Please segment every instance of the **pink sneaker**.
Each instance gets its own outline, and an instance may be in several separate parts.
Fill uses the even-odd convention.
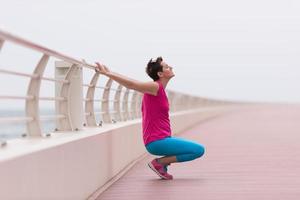
[[[148,166],[159,176],[163,179],[165,180],[169,180],[173,179],[173,176],[167,173],[166,169],[165,171],[165,166],[159,163],[158,163],[156,159],[152,160],[152,161],[148,163]]]

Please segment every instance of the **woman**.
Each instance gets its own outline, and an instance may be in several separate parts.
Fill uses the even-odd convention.
[[[168,99],[166,95],[165,89],[170,79],[175,76],[172,70],[173,68],[163,61],[162,57],[158,57],[157,59],[151,59],[148,63],[146,69],[146,73],[154,80],[150,82],[143,82],[137,81],[111,71],[104,65],[97,63],[96,71],[108,77],[130,89],[136,90],[144,94],[142,104],[142,118],[143,138],[146,149],[151,154],[164,157],[157,158],[148,163],[148,166],[163,179],[170,180],[174,177],[167,172],[167,167],[172,163],[190,161],[200,157],[204,154],[204,147],[198,143],[180,138],[171,136],[171,132],[169,116],[169,106]]]

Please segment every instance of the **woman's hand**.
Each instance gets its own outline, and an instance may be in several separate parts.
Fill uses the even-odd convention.
[[[108,75],[108,74],[110,71],[106,66],[97,62],[96,61],[96,66],[95,71],[99,73],[104,75]]]

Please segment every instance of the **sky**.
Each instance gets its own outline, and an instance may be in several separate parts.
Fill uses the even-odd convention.
[[[114,71],[142,81],[150,81],[145,72],[146,63],[152,57],[162,56],[167,63],[173,67],[176,76],[168,83],[168,88],[177,91],[208,98],[234,101],[283,102],[296,103],[300,102],[300,2],[296,0],[212,0],[208,1],[196,0],[179,1],[175,0],[154,0],[150,1],[140,0],[109,0],[105,1],[101,0],[0,0],[0,29],[4,30],[57,51],[78,59],[84,58],[87,62],[92,63],[99,61],[105,64]],[[5,44],[0,54],[0,68],[32,72],[34,66],[37,62],[41,55],[34,52],[20,53],[18,47],[9,44]],[[1,75],[0,80],[10,82],[9,87],[1,87],[0,93],[27,92],[22,86],[27,85]],[[48,97],[51,90],[46,89],[41,91]],[[48,73],[53,73],[55,67],[47,67]]]

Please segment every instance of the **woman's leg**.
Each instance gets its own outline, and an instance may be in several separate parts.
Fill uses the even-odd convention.
[[[193,160],[200,157],[204,154],[205,150],[203,146],[200,144],[193,141],[187,140],[182,138],[174,137],[169,137],[167,138],[149,143],[146,147],[146,148],[150,154],[156,155],[165,156],[157,160],[159,161],[159,162],[165,165],[176,162],[184,162]]]
[[[176,156],[163,156],[165,157],[158,158],[157,161],[162,164],[166,166],[172,163],[178,162],[178,161]]]

